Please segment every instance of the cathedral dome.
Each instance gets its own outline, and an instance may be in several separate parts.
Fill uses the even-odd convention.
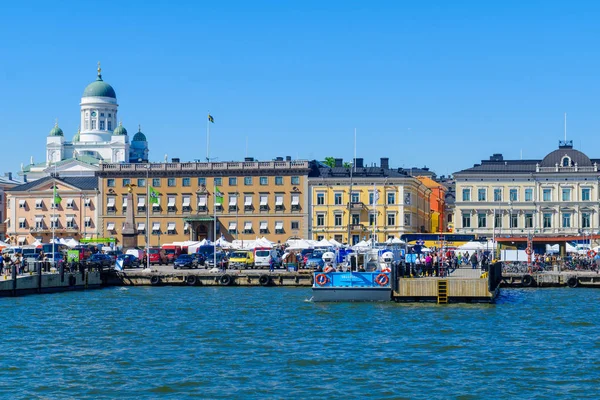
[[[113,131],[113,135],[127,135],[127,131],[122,125],[122,123],[119,123],[119,126]]]
[[[146,142],[146,136],[141,132],[141,128],[140,126],[138,132],[134,135],[133,140],[133,141],[142,142]]]
[[[116,94],[113,88],[108,84],[102,80],[101,69],[98,65],[98,75],[96,80],[88,85],[85,89],[83,93],[82,97],[107,97],[116,99]]]
[[[49,132],[49,136],[63,136],[63,132],[61,128],[58,127],[58,123],[56,123],[53,129]]]

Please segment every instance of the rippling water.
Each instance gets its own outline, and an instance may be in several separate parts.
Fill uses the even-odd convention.
[[[138,288],[113,288],[94,291],[0,299],[2,336],[0,359],[0,397],[5,398],[316,398],[462,398],[597,398],[600,385],[599,291],[579,289],[504,290],[497,305],[414,305],[387,303],[314,303],[306,301],[311,295],[310,289],[252,288],[142,287]]]

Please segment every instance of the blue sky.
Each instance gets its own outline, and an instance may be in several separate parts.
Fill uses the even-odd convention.
[[[45,138],[57,118],[68,139],[77,131],[80,95],[87,84],[95,79],[97,60],[102,62],[103,78],[116,89],[121,120],[132,136],[140,123],[150,143],[150,157],[159,162],[166,155],[187,160],[206,158],[206,114],[209,109],[216,120],[211,127],[211,156],[221,161],[240,159],[247,154],[260,160],[289,155],[295,158],[353,157],[353,128],[358,130],[358,156],[371,163],[388,156],[393,167],[428,166],[441,175],[464,169],[496,152],[512,158],[543,158],[563,137],[563,113],[568,112],[568,138],[591,157],[600,157],[599,83],[600,57],[598,50],[600,4],[592,2],[518,1],[492,2],[470,1],[258,1],[180,2],[175,6],[166,1],[38,2],[4,5],[0,34],[0,124],[4,132],[4,151],[0,161],[1,171],[15,171],[32,156],[36,162],[43,160]]]

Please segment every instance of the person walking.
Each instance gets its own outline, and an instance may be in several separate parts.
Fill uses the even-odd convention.
[[[270,272],[274,272],[274,262],[273,257],[270,257],[269,262],[269,266]]]
[[[470,260],[472,267],[472,269],[476,269],[477,267],[478,262],[477,253],[475,252],[471,255]]]

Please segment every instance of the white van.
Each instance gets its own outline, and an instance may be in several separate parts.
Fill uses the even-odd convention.
[[[254,264],[255,268],[269,268],[271,259],[272,259],[274,263],[274,267],[277,267],[281,265],[281,260],[276,250],[267,248],[256,248],[254,252]]]

